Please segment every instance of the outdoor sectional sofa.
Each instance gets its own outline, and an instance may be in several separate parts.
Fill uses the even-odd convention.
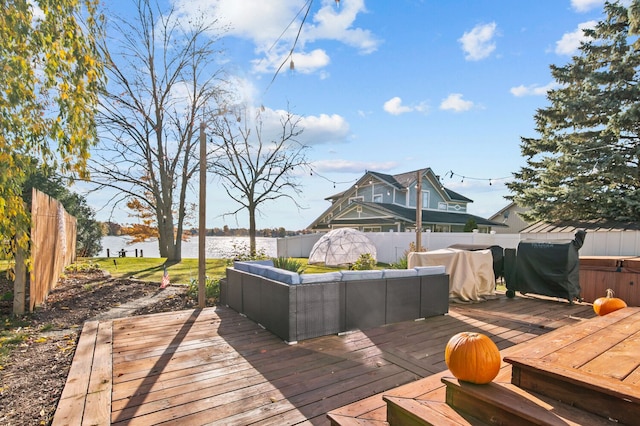
[[[358,329],[362,330],[386,324],[446,314],[448,310],[449,296],[449,275],[445,273],[445,266],[429,266],[403,270],[394,269],[359,271],[341,271],[318,274],[301,274],[276,268],[271,261],[235,262],[233,268],[227,268],[226,279],[221,282],[221,302],[258,323],[287,342],[294,343],[300,340]]]

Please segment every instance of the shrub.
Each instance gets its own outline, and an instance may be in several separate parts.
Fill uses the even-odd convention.
[[[370,253],[362,253],[356,261],[351,267],[352,270],[367,270],[374,269],[377,263],[376,261]]]
[[[410,242],[409,247],[409,249],[403,252],[403,256],[399,259],[397,263],[394,263],[389,266],[393,269],[408,269],[408,254],[411,252],[421,251],[425,251],[425,249],[423,248],[419,249],[421,250],[416,250],[416,246],[414,242]]]
[[[251,255],[249,245],[248,243],[244,242],[233,241],[231,252],[225,253],[223,257],[227,259],[227,264],[230,265],[235,261],[263,260],[268,259],[268,257],[264,248],[257,249],[254,256]]]
[[[277,268],[300,273],[303,269],[304,265],[301,261],[291,258],[280,257],[276,258],[273,258],[273,263],[275,268]]]
[[[220,284],[219,279],[211,278],[207,276],[205,280],[205,297],[207,300],[212,299],[218,300],[220,292]],[[199,287],[197,279],[192,278],[189,284],[187,292],[188,296],[194,299],[198,299]]]
[[[97,272],[101,270],[98,264],[91,261],[86,261],[84,262],[71,264],[65,267],[65,272],[80,272],[84,273]]]

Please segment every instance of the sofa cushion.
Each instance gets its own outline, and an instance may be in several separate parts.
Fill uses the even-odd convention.
[[[382,279],[383,270],[350,270],[348,271],[341,271],[342,275],[342,280],[345,281],[362,280],[366,279],[370,280],[375,279]]]
[[[300,283],[303,284],[313,283],[330,282],[334,282],[341,281],[342,277],[341,272],[338,271],[334,272],[321,273],[305,274],[300,274]]]
[[[276,281],[291,285],[300,284],[300,277],[298,273],[282,269],[270,267],[266,266],[264,272],[264,277]]]
[[[240,269],[246,265],[255,264],[257,264],[269,266],[274,266],[273,260],[271,259],[266,259],[262,260],[254,260],[238,261],[234,261],[234,268],[236,269]]]
[[[247,272],[258,275],[262,276],[266,276],[266,272],[274,267],[270,266],[261,264],[253,263],[249,263],[248,266],[248,270]]]
[[[444,274],[446,273],[446,269],[444,265],[438,265],[434,266],[422,266],[416,267],[414,268],[419,276],[430,275]]]
[[[245,262],[234,261],[234,269],[245,272],[249,272],[249,263]]]
[[[383,278],[393,278],[408,277],[417,276],[418,274],[417,270],[415,269],[386,269],[384,270],[383,271]]]

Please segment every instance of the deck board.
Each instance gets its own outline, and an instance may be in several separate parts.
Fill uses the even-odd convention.
[[[366,330],[315,338],[289,345],[255,323],[228,308],[220,307],[126,318],[92,325],[82,333],[67,385],[54,419],[65,424],[82,424],[65,415],[81,406],[85,421],[95,420],[91,413],[102,413],[108,409],[112,424],[193,424],[329,425],[326,413],[353,403],[344,414],[359,419],[385,421],[380,392],[393,395],[393,389],[401,385],[417,396],[442,391],[437,374],[445,370],[444,347],[450,336],[461,331],[479,331],[487,334],[503,349],[522,343],[556,328],[595,316],[589,304],[570,304],[552,299],[521,297],[510,299],[503,297],[477,304],[451,304],[449,315],[398,323]],[[426,376],[434,377],[432,389],[415,380]],[[78,384],[79,371],[91,378],[91,384]],[[112,363],[102,362],[108,349]],[[93,385],[102,392],[94,393],[88,391]],[[106,388],[110,390],[110,397],[104,398]]]

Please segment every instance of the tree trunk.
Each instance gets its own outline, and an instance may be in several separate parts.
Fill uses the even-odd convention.
[[[255,216],[256,206],[250,205],[248,211],[249,209],[249,227],[250,251],[250,255],[253,259],[256,255],[256,223]]]

